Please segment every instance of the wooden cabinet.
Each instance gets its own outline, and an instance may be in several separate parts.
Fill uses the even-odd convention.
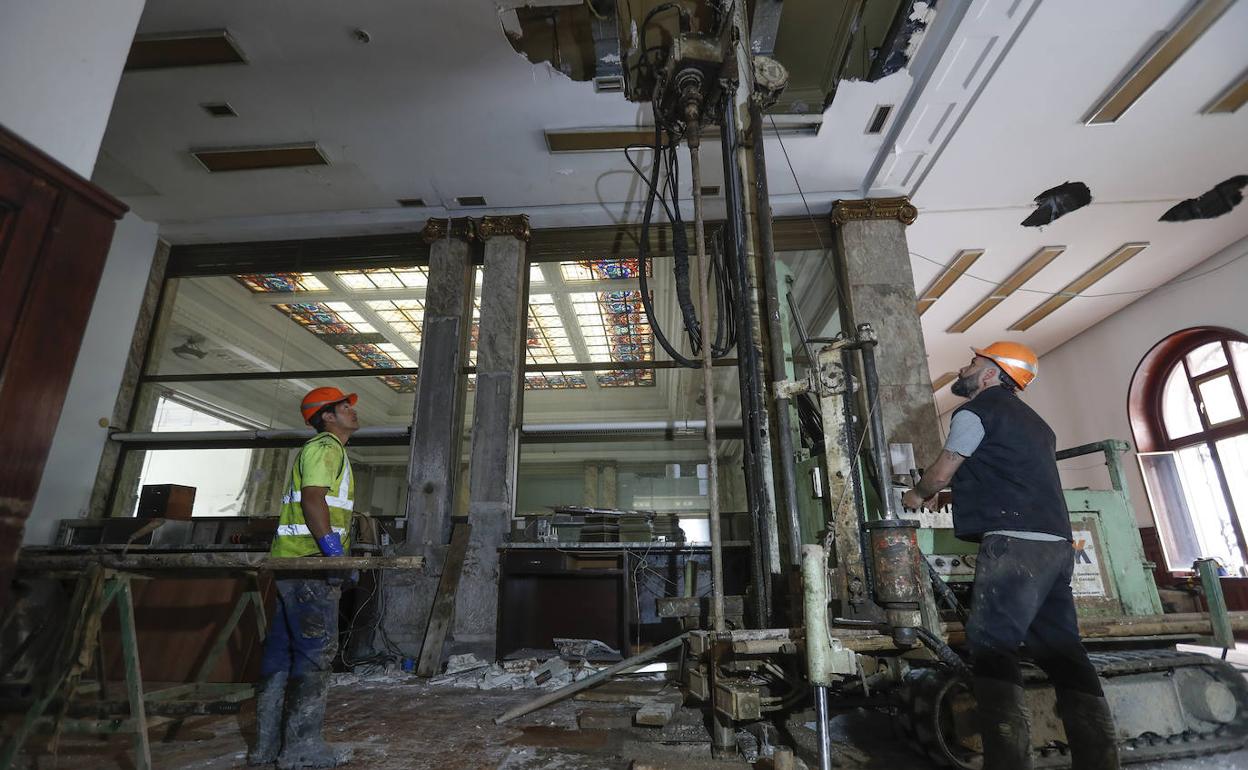
[[[43,471],[117,220],[127,210],[123,204],[0,126],[0,607],[6,606],[15,558]]]

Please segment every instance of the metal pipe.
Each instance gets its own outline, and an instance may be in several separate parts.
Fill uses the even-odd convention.
[[[757,627],[767,627],[770,616],[770,572],[764,567],[763,554],[771,549],[764,540],[766,531],[763,520],[765,515],[758,454],[764,438],[759,435],[761,404],[757,374],[757,351],[753,343],[753,315],[749,287],[749,277],[742,173],[733,156],[739,141],[735,96],[733,89],[724,89],[722,154],[725,182],[725,202],[729,223],[729,241],[732,251],[732,276],[736,283],[738,367],[743,422],[746,427],[743,457],[743,466],[754,536],[751,564],[751,580],[756,598],[754,620]]]
[[[223,431],[118,432],[110,435],[110,440],[125,445],[140,444],[151,447],[197,443],[207,446],[223,443],[274,441],[289,441],[301,443],[315,436],[312,429],[270,429]],[[562,434],[601,434],[605,437],[618,437],[622,434],[639,433],[652,433],[668,435],[703,432],[707,426],[705,420],[674,420],[670,421],[618,421],[614,422],[529,424],[522,427],[522,438],[533,438]],[[405,442],[410,426],[365,426],[353,435],[353,441],[392,439]],[[740,431],[741,422],[729,421],[718,427],[733,433]]]
[[[757,136],[753,146],[756,206],[767,339],[767,347],[772,384],[787,380],[786,373],[778,284],[776,278],[776,261],[766,169],[764,142]],[[778,396],[772,388],[767,394],[773,397],[775,417],[775,437],[779,456],[781,500],[784,508],[788,543],[787,552],[790,568],[801,568],[801,540],[800,517],[797,502],[797,486],[789,398]],[[751,101],[751,123],[756,127],[762,125],[761,112],[756,102]]]
[[[829,770],[833,767],[831,749],[828,720],[828,695],[826,686],[814,686],[814,693],[816,712],[818,743],[818,757],[820,770]]]
[[[786,299],[802,345],[807,357],[807,366],[809,370],[816,371],[818,365],[815,351],[794,297],[791,290],[794,280],[791,275],[786,278],[791,288],[786,292]]]
[[[699,288],[699,311],[702,327],[701,357],[705,414],[705,433],[707,446],[708,482],[708,519],[711,543],[712,596],[711,607],[711,618],[714,630],[723,631],[726,627],[724,601],[721,524],[719,514],[718,453],[716,435],[712,345],[708,334],[711,316],[709,265],[706,254],[701,187],[699,124],[695,118],[689,123],[688,144],[690,158],[694,209],[696,254]]]
[[[883,508],[883,519],[897,519],[896,505],[892,495],[889,450],[885,433],[880,402],[878,374],[875,363],[874,350],[877,342],[870,324],[864,323],[858,325],[858,337],[869,416],[868,424],[871,432],[877,475],[878,490]]]
[[[366,377],[377,378],[388,376],[418,376],[420,367],[387,367],[371,369],[356,368],[348,369],[327,369],[189,374],[170,374],[142,375],[139,380],[139,384],[160,383],[228,382],[290,380],[297,379],[332,379]],[[524,364],[523,369],[526,373],[543,372],[561,372],[572,370],[584,372],[597,371],[661,369],[675,369],[684,367],[669,358],[649,361],[603,361],[593,362],[583,361],[571,366],[567,364]],[[715,359],[714,366],[735,366],[738,362],[733,358]],[[462,366],[461,374],[471,374],[477,371],[476,366]]]
[[[682,633],[639,654],[615,664],[591,676],[511,709],[493,720],[495,724],[501,724],[561,700],[571,695],[594,686],[627,669],[657,657],[684,644],[688,633]]]

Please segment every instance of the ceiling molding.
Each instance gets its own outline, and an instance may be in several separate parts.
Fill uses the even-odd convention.
[[[1202,110],[1202,114],[1233,114],[1248,101],[1248,68],[1245,71],[1211,102],[1209,106]]]

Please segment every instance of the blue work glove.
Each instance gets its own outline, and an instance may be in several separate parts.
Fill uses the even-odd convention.
[[[323,556],[344,556],[344,551],[340,534],[332,531],[327,534],[315,540]]]

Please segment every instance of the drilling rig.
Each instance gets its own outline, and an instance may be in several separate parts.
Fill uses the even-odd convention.
[[[647,189],[639,255],[647,313],[654,316],[644,278],[650,229],[668,228],[684,340],[657,339],[674,361],[703,372],[708,437],[712,590],[706,622],[698,623],[697,598],[676,597],[660,602],[660,614],[690,619],[683,641],[681,685],[709,713],[714,756],[735,756],[737,729],[814,706],[819,767],[832,767],[829,715],[843,705],[870,706],[890,713],[904,738],[936,767],[978,768],[981,748],[964,652],[966,607],[974,580],[975,546],[955,539],[947,496],[941,509],[907,513],[899,502],[909,468],[898,468],[890,449],[907,438],[885,435],[877,362],[896,354],[877,319],[864,319],[828,338],[811,338],[793,313],[808,364],[803,377],[787,377],[781,298],[767,189],[764,135],[769,110],[798,103],[785,90],[794,78],[776,41],[781,12],[824,15],[828,60],[839,63],[818,94],[826,108],[841,78],[879,79],[905,63],[898,56],[913,29],[914,2],[675,0],[595,0],[525,7],[517,17],[513,45],[545,48],[534,36],[557,10],[584,50],[557,63],[566,74],[650,107],[649,168],[634,164]],[[1178,651],[1176,643],[1202,634],[1225,648],[1248,619],[1226,613],[1215,575],[1204,583],[1212,613],[1165,615],[1145,558],[1119,462],[1125,443],[1108,441],[1064,451],[1059,458],[1102,454],[1110,477],[1110,490],[1065,492],[1073,529],[1098,555],[1090,590],[1077,598],[1081,629],[1113,711],[1124,762],[1174,758],[1238,749],[1248,743],[1248,687],[1236,668],[1208,656]],[[736,353],[744,439],[743,463],[752,533],[751,588],[745,597],[723,596],[712,359]],[[1061,722],[1054,717],[1054,692],[1038,668],[1024,667],[1036,767],[1068,767],[1071,759]],[[705,223],[700,175],[703,140],[719,144],[725,191],[723,225]],[[675,178],[683,148],[692,174],[692,246]],[[797,409],[802,405],[815,428],[798,432]]]

